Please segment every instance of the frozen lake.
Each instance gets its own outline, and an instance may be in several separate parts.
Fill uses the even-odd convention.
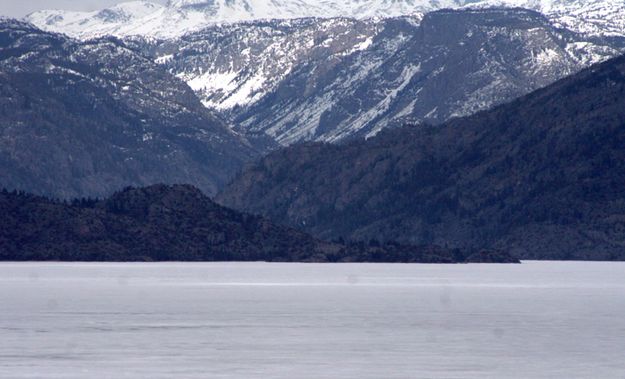
[[[625,379],[625,263],[526,262],[522,265],[439,265],[214,263],[118,264],[0,263],[0,378],[201,378],[284,379],[506,378]]]

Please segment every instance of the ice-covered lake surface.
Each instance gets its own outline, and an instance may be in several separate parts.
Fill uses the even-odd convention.
[[[435,265],[208,263],[122,264],[0,263],[0,378],[202,378],[283,379],[506,378],[610,378],[625,379],[625,263],[527,262],[521,265]]]

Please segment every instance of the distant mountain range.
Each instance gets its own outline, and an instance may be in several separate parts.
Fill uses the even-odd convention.
[[[265,215],[275,222],[300,228],[323,238],[397,240],[410,243],[432,243],[450,247],[477,248],[486,246],[511,251],[524,259],[570,259],[625,260],[625,55],[588,69],[505,105],[464,118],[456,119],[439,126],[422,126],[390,129],[366,141],[356,141],[343,145],[303,144],[273,153],[248,169],[221,193],[217,200],[235,209]]]
[[[587,35],[616,36],[625,36],[625,3],[621,0],[483,0],[467,5],[474,8],[485,7],[520,7],[535,10],[544,14],[558,27],[566,28],[575,32]]]
[[[370,137],[386,127],[425,121],[439,123],[454,117],[465,116],[526,94],[590,65],[618,55],[625,45],[625,40],[583,36],[554,26],[540,13],[521,9],[488,9],[484,10],[441,11],[429,13],[418,24],[414,18],[397,18],[380,21],[363,21],[348,19],[273,21],[217,26],[173,40],[146,45],[154,59],[193,88],[205,105],[230,119],[236,130],[245,135],[268,135],[283,145],[309,140],[334,142],[355,137]],[[137,43],[139,49],[147,44]]]
[[[60,11],[35,13],[27,18],[40,27],[84,38],[109,33],[124,37],[126,42],[187,83],[206,106],[230,122],[236,132],[254,138],[269,138],[282,145],[311,140],[333,142],[356,137],[370,137],[387,127],[423,121],[437,123],[476,112],[521,96],[590,65],[615,56],[625,50],[625,39],[618,31],[624,31],[622,2],[607,0],[586,2],[570,1],[346,1],[241,1],[173,1],[164,6],[143,2],[123,3],[104,11],[76,15]],[[500,5],[519,6],[542,11],[546,15],[519,8],[487,8]],[[479,9],[446,10],[422,13],[445,7],[463,8],[468,6]],[[322,16],[318,18],[292,19],[305,16]],[[598,18],[603,24],[595,25]]]
[[[345,244],[323,242],[296,230],[278,226],[260,217],[241,213],[219,206],[194,187],[155,185],[143,188],[127,188],[104,200],[82,199],[73,201],[69,204],[23,193],[0,191],[0,260],[23,261],[205,261],[356,262],[409,262],[442,263],[486,262],[517,263],[518,259],[505,252],[480,251],[466,252],[433,246],[411,246],[395,244]]]
[[[553,26],[542,14],[522,9],[486,9],[431,12],[420,20],[412,16],[377,20],[359,20],[343,18],[260,21],[215,26],[174,39],[160,40],[132,37],[121,40],[111,36],[82,41],[42,31],[29,24],[10,20],[1,21],[0,78],[3,82],[0,146],[0,168],[5,186],[58,197],[105,196],[126,185],[147,185],[155,183],[191,183],[213,196],[248,162],[279,146],[310,140],[336,142],[361,137],[372,137],[384,129],[408,123],[439,123],[509,101],[590,65],[619,54],[625,46],[625,39],[586,36]]]
[[[101,260],[119,248],[136,259],[176,259],[143,254],[161,245],[190,259],[218,259],[225,250],[253,253],[235,259],[358,261],[474,261],[503,259],[504,255],[471,253],[485,249],[511,251],[526,259],[625,259],[624,175],[625,56],[602,63],[625,52],[625,6],[622,0],[488,0],[482,1],[352,0],[347,2],[302,0],[180,0],[164,6],[143,1],[125,3],[97,12],[41,11],[27,17],[31,23],[0,18],[0,186],[61,198],[106,196],[127,185],[190,183],[211,197],[220,191],[243,167],[280,146],[296,145],[272,154],[248,168],[218,196],[219,201],[241,211],[263,214],[274,223],[237,213],[215,205],[192,187],[154,187],[126,190],[106,200],[73,205],[21,193],[2,193],[11,234],[0,230],[0,242],[17,252],[46,227],[54,232],[31,246],[40,256],[59,257],[60,236],[72,244],[68,251],[97,250]],[[234,234],[267,228],[269,240],[247,236],[215,251],[213,230],[223,231],[219,216],[235,223]],[[278,224],[304,229],[319,238],[372,241],[358,244],[324,243]],[[194,216],[219,209],[212,225]],[[279,248],[294,253],[278,257]],[[192,245],[182,246],[179,234]],[[271,239],[282,233],[288,240]],[[300,142],[337,142],[333,145]]]
[[[160,66],[113,37],[81,42],[60,35],[41,31],[29,24],[8,20],[0,21],[0,185],[63,198],[79,196],[103,196],[127,185],[141,185],[157,183],[189,183],[197,185],[208,194],[214,194],[248,161],[258,156],[260,152],[247,139],[233,132],[226,122],[203,106],[190,88]]]
[[[26,19],[42,28],[84,38],[106,35],[127,36],[135,35],[158,38],[171,38],[202,29],[211,24],[267,19],[287,19],[313,17],[324,18],[344,17],[361,19],[394,17],[419,14],[446,8],[499,6],[527,8],[542,12],[552,21],[575,31],[593,34],[610,34],[623,36],[625,32],[625,4],[618,0],[402,0],[207,0],[171,0],[166,6],[146,1],[132,1],[94,12],[80,12],[57,10],[46,10],[33,13]]]
[[[140,36],[165,39],[176,37],[216,24],[275,19],[289,19],[315,17],[323,18],[352,17],[361,19],[373,17],[394,17],[434,10],[440,7],[458,6],[460,2],[453,0],[438,1],[432,0],[419,1],[409,0],[353,0],[349,1],[309,0],[172,0],[165,6],[145,1],[135,1],[122,3],[113,7],[93,12],[77,12],[58,10],[47,10],[36,12],[28,16],[27,20],[42,28],[65,33],[82,38],[106,35],[127,36]]]

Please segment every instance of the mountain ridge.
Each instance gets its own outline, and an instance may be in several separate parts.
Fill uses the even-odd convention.
[[[507,104],[464,118],[455,119],[438,126],[421,126],[387,130],[366,141],[354,141],[343,145],[305,144],[291,147],[271,154],[243,172],[218,197],[219,202],[240,210],[261,214],[279,223],[299,227],[321,238],[389,239],[412,243],[432,243],[457,247],[491,246],[511,251],[523,259],[625,260],[623,232],[625,216],[623,162],[623,145],[625,141],[625,55],[587,69]]]
[[[418,23],[412,16],[375,21],[346,19],[311,19],[255,22],[211,27],[174,40],[148,45],[149,53],[168,70],[189,84],[205,105],[231,119],[237,131],[246,135],[268,135],[284,145],[310,140],[337,142],[344,139],[371,136],[383,129],[409,122],[441,122],[511,100],[592,64],[616,55],[625,48],[625,38],[619,41],[585,36],[555,27],[540,13],[523,9],[494,8],[470,10],[444,10],[427,13]]]
[[[77,199],[67,203],[17,192],[0,191],[0,212],[4,215],[0,220],[0,261],[230,261],[307,262],[363,262],[482,263],[489,262],[518,263],[517,259],[504,252],[465,252],[430,246],[343,244],[320,241],[302,232],[273,224],[260,217],[241,213],[219,206],[194,187],[186,185],[154,185],[141,188],[126,188],[105,199]]]
[[[29,24],[11,20],[0,23],[0,161],[0,177],[4,186],[65,198],[80,196],[104,196],[125,185],[142,185],[158,182],[189,182],[197,185],[212,195],[245,163],[259,154],[256,146],[244,137],[234,133],[224,120],[204,107],[189,87],[146,57],[114,37],[81,42],[63,36],[42,31]]]

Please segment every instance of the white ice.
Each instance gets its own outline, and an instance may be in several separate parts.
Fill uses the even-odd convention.
[[[114,264],[0,263],[0,378],[132,378],[357,379],[442,378],[625,379],[625,263],[588,263],[526,262],[520,265],[435,265],[207,263]]]

